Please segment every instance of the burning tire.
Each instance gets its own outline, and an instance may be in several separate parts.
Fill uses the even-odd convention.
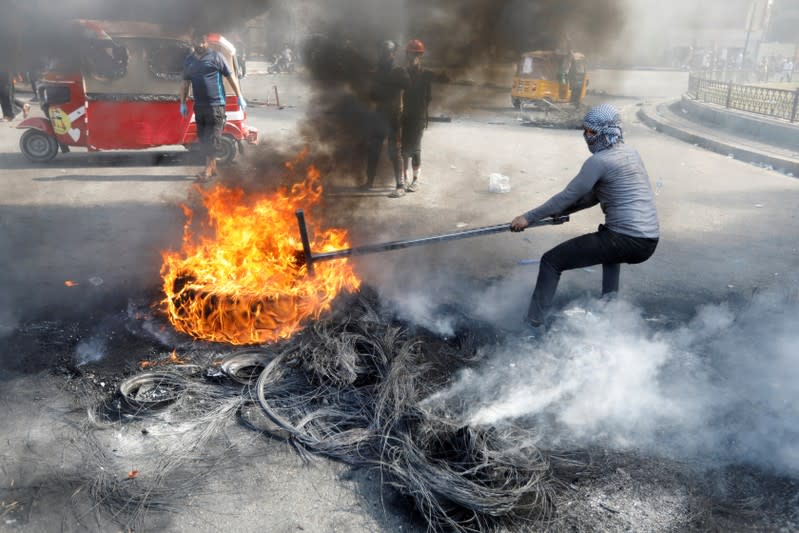
[[[288,338],[330,309],[333,301],[343,291],[352,292],[360,288],[360,282],[347,258],[327,262],[316,267],[314,276],[309,276],[297,235],[297,208],[319,204],[322,197],[321,174],[315,166],[304,162],[304,151],[296,160],[286,163],[285,185],[270,193],[248,195],[240,188],[227,188],[220,184],[200,191],[210,233],[203,235],[193,234],[192,209],[185,209],[188,223],[184,226],[183,246],[181,250],[164,252],[161,270],[166,315],[175,329],[196,339],[238,345],[262,345]],[[309,244],[318,249],[334,250],[347,248],[349,244],[346,230],[335,228],[325,229],[318,224],[310,228],[313,238]],[[226,137],[233,154],[236,144],[232,138]]]
[[[221,165],[227,165],[233,162],[238,152],[238,143],[232,136],[224,134],[219,141],[217,159]]]
[[[21,136],[19,144],[21,150],[27,159],[34,163],[42,163],[50,161],[57,155],[59,148],[58,144],[55,138],[39,130],[33,129],[29,129]]]
[[[178,374],[165,372],[151,372],[134,376],[122,382],[119,386],[119,392],[127,405],[134,409],[152,409],[166,406],[178,399],[187,386],[186,379]]]
[[[237,345],[254,345],[289,336],[295,329],[291,322],[282,319],[291,315],[293,310],[303,304],[299,298],[288,295],[253,295],[219,294],[212,291],[212,287],[192,287],[197,284],[196,278],[188,273],[179,273],[169,288],[171,309],[170,320],[177,330],[197,338],[213,342],[222,342]],[[246,371],[244,366],[232,366],[230,371],[237,372]],[[225,326],[232,324],[245,325],[244,327],[228,330]],[[264,365],[269,361],[261,359],[259,364]],[[236,360],[234,365],[239,365],[244,360]]]

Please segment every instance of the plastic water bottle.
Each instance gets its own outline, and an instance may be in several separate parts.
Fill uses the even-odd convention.
[[[504,175],[496,173],[492,173],[489,177],[489,192],[496,193],[506,193],[510,192],[511,188],[510,183],[510,178]]]

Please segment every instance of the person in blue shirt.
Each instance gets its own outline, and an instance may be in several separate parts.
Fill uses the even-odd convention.
[[[198,138],[206,159],[205,169],[197,174],[198,181],[207,181],[216,175],[216,158],[226,119],[225,108],[225,93],[223,77],[227,79],[235,91],[242,112],[246,110],[246,102],[243,97],[237,78],[232,73],[224,58],[219,52],[208,48],[208,33],[196,32],[192,37],[193,52],[184,60],[183,80],[180,95],[180,112],[184,117],[188,114],[186,102],[191,86],[194,102],[194,111]]]

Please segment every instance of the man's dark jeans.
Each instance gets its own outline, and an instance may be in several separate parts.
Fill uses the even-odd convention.
[[[391,112],[377,111],[374,115],[374,120],[370,127],[370,134],[367,163],[367,178],[369,187],[373,188],[380,156],[384,143],[388,139],[388,155],[392,165],[397,188],[403,187],[402,169],[400,155],[400,112]]]
[[[528,312],[528,320],[535,325],[543,322],[552,303],[562,271],[602,264],[603,270],[602,293],[606,294],[619,291],[620,263],[638,264],[645,261],[654,253],[659,239],[653,239],[632,237],[609,230],[601,224],[597,232],[580,236],[562,243],[544,254],[541,260],[537,281]]]

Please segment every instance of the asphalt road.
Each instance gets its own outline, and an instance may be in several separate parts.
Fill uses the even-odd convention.
[[[1,315],[12,328],[15,319],[48,308],[91,306],[109,295],[125,297],[132,291],[152,287],[160,264],[160,251],[178,244],[183,216],[178,206],[194,185],[191,177],[196,170],[182,147],[142,152],[82,153],[76,150],[45,165],[28,165],[16,146],[20,131],[4,123],[0,132],[0,158],[4,229],[0,246],[2,256],[10,259],[3,273]],[[792,228],[796,223],[797,180],[696,148],[642,127],[635,118],[636,99],[607,97],[622,109],[627,122],[626,139],[641,152],[656,190],[663,237],[655,256],[647,263],[623,272],[623,290],[635,299],[674,299],[688,306],[782,283],[795,269],[799,254],[792,231],[773,232],[774,228]],[[457,87],[458,99],[452,109],[440,104],[435,111],[453,115],[452,123],[433,123],[425,134],[422,190],[399,200],[388,199],[379,191],[364,194],[343,184],[350,177],[330,176],[329,201],[346,203],[349,220],[338,220],[351,230],[357,243],[451,231],[459,225],[481,226],[506,221],[558,192],[578,170],[587,153],[580,135],[573,131],[522,127],[502,90],[477,89],[470,99],[462,98],[463,89]],[[532,245],[514,235],[469,241],[418,251],[395,253],[362,261],[366,277],[384,261],[396,266],[423,256],[430,262],[441,261],[455,271],[487,278],[518,273],[517,260],[536,257],[562,238],[589,230],[602,220],[598,209],[577,215],[569,225],[534,231]],[[285,107],[251,106],[248,121],[260,129],[262,142],[278,144],[294,138],[310,92],[298,77],[253,76],[245,80],[245,90],[262,102],[277,84]],[[597,285],[597,274],[577,273],[564,278],[562,292],[588,290]],[[488,175],[497,172],[510,176],[511,194],[488,193]],[[659,96],[664,84],[651,83],[652,72],[644,72],[644,81],[620,84]],[[383,164],[379,178],[386,193],[391,184],[390,170]],[[83,282],[78,303],[74,291],[63,285],[66,279]],[[683,73],[661,73],[675,89],[680,85],[672,80]],[[105,280],[99,288],[85,282],[94,276]],[[524,281],[530,288],[534,271]],[[464,253],[470,260],[457,260]],[[417,272],[411,277],[428,278]]]
[[[21,132],[5,122],[0,129],[0,335],[12,333],[22,325],[51,318],[112,314],[132,300],[157,295],[161,251],[179,246],[183,220],[180,206],[195,185],[191,177],[196,170],[183,148],[117,153],[72,152],[44,165],[28,165],[16,146]],[[694,147],[645,128],[634,119],[637,103],[643,99],[677,96],[684,73],[628,73],[604,71],[591,88],[609,96],[591,96],[593,102],[607,99],[621,107],[626,121],[625,140],[640,151],[656,191],[663,238],[654,257],[646,263],[622,269],[622,296],[649,313],[687,321],[702,304],[748,299],[754,291],[795,289],[799,252],[796,236],[799,188],[797,180]],[[506,222],[562,189],[589,154],[578,131],[523,127],[505,92],[487,88],[449,90],[438,85],[434,113],[449,114],[451,123],[433,123],[425,134],[423,174],[420,191],[400,199],[387,199],[391,181],[386,165],[381,167],[381,190],[364,193],[349,185],[354,176],[329,176],[327,200],[347,207],[335,215],[336,224],[349,228],[356,243],[390,240]],[[281,443],[269,443],[246,468],[214,481],[215,496],[199,496],[190,510],[179,511],[166,526],[171,531],[274,531],[382,531],[415,530],[399,504],[383,510],[373,479],[342,478],[343,466],[323,461],[306,467]],[[360,275],[389,299],[415,294],[427,300],[453,301],[465,308],[491,307],[490,317],[509,323],[523,315],[534,282],[535,266],[519,265],[520,260],[535,259],[557,242],[592,230],[603,219],[598,209],[574,215],[570,224],[359,259],[355,262]],[[8,369],[0,380],[2,404],[0,423],[7,450],[0,455],[0,486],[8,492],[16,479],[36,480],[74,458],[47,413],[70,410],[70,392],[58,392],[53,378],[21,366],[5,349],[0,360]],[[292,143],[312,93],[300,76],[252,75],[243,84],[252,101],[264,103],[279,89],[283,110],[271,105],[251,105],[247,120],[259,128],[263,143]],[[13,515],[15,522],[0,523],[0,531],[55,531],[65,498],[52,488],[49,501],[27,496],[28,514]],[[601,268],[565,273],[558,297],[559,304],[585,294],[599,295]],[[512,189],[507,195],[488,192],[489,174],[496,172],[509,176]],[[510,286],[500,302],[485,302],[489,282]],[[63,456],[60,461],[44,457],[38,466],[28,461],[33,456]],[[53,390],[51,403],[43,404],[40,389]],[[79,286],[65,287],[64,280],[77,281]],[[46,353],[35,364],[47,366]]]

